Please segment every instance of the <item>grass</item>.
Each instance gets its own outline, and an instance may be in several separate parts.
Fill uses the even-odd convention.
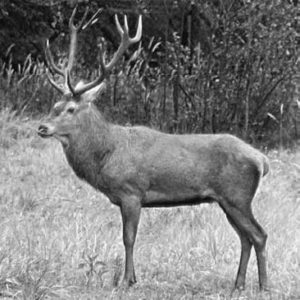
[[[0,299],[229,299],[239,262],[240,247],[238,238],[217,205],[207,205],[166,209],[143,209],[135,251],[135,261],[138,283],[126,293],[116,288],[122,277],[124,254],[121,231],[121,219],[119,209],[111,204],[104,196],[76,178],[65,159],[60,145],[54,140],[42,140],[34,132],[37,122],[22,119],[5,110],[0,115]],[[256,261],[253,251],[247,274],[247,288],[240,299],[300,299],[300,150],[292,152],[269,152],[272,172],[264,180],[253,204],[254,213],[269,235],[267,246],[269,277],[272,289],[270,294],[259,294]]]

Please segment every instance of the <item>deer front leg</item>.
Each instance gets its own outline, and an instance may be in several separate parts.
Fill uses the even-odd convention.
[[[134,284],[136,281],[133,258],[133,250],[136,237],[137,230],[140,216],[141,206],[140,199],[136,197],[130,197],[122,200],[121,209],[122,218],[123,224],[123,240],[125,248],[125,271],[122,286],[128,287]]]

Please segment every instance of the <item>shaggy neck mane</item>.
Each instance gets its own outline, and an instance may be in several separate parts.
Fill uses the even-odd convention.
[[[104,117],[93,104],[89,104],[89,106],[78,116],[79,122],[81,128],[80,132],[83,139],[85,139],[88,144],[104,145],[108,142],[109,136],[110,124],[106,121]]]
[[[114,149],[114,145],[113,140],[110,134],[111,126],[93,104],[89,104],[89,107],[84,107],[82,111],[78,113],[78,125],[79,127],[75,134],[71,135],[69,146],[64,149],[68,160],[77,175],[78,176],[93,185],[95,184],[96,175],[102,168],[110,155]]]
[[[79,132],[74,136],[74,140],[72,142],[77,146],[83,142],[84,142],[86,146],[98,145],[97,148],[101,145],[101,146],[105,146],[108,141],[109,137],[110,124],[106,121],[104,117],[92,103],[87,106],[82,108],[83,111],[78,113],[78,125],[80,128]],[[87,150],[89,149],[84,149]]]

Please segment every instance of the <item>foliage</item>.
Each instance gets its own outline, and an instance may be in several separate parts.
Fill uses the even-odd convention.
[[[47,81],[45,73],[45,67],[43,63],[37,63],[32,61],[31,55],[28,55],[23,65],[18,65],[18,67],[15,71],[10,61],[7,65],[5,63],[0,66],[0,110],[9,109],[16,112],[18,114],[25,112],[30,115],[39,114],[49,111],[50,108],[54,102],[57,94],[52,89]]]
[[[295,8],[280,0],[278,6],[273,2],[250,1],[238,7],[216,7],[201,3],[198,7],[212,16],[211,21],[211,31],[209,45],[210,51],[207,55],[202,49],[189,56],[190,49],[182,49],[181,44],[176,42],[169,45],[171,60],[179,64],[180,68],[169,63],[173,72],[178,72],[179,82],[184,88],[184,94],[189,102],[189,109],[182,109],[183,114],[181,118],[184,119],[187,113],[192,115],[191,119],[188,115],[187,122],[192,119],[193,125],[198,124],[202,132],[209,132],[230,131],[245,138],[259,138],[269,134],[267,125],[274,130],[266,113],[273,112],[278,116],[280,104],[284,105],[286,113],[292,100],[290,83],[292,76],[296,70],[294,69],[297,56],[297,52],[295,40],[296,32],[291,20],[296,19]],[[288,124],[288,113],[285,120]],[[173,85],[173,91],[178,82]],[[186,105],[182,100],[182,106]]]
[[[290,146],[293,140],[299,138],[299,121],[292,121],[295,87],[293,79],[298,72],[297,16],[299,9],[297,5],[286,1],[188,1],[138,1],[136,8],[125,1],[121,2],[90,1],[90,14],[96,11],[99,5],[107,7],[99,21],[80,35],[79,51],[74,75],[77,81],[82,78],[90,80],[97,75],[99,62],[97,44],[101,35],[106,39],[107,58],[111,57],[118,45],[118,36],[113,23],[112,12],[123,10],[131,12],[130,27],[134,27],[136,19],[133,15],[139,10],[144,14],[144,27],[142,44],[128,52],[124,61],[119,64],[109,78],[110,87],[98,105],[112,120],[124,124],[145,124],[170,132],[231,132],[253,143],[266,142],[270,145],[282,144]],[[34,114],[48,111],[57,97],[57,93],[50,88],[45,79],[42,51],[39,55],[29,55],[21,64],[13,52],[19,47],[11,47],[6,43],[5,57],[2,56],[0,84],[1,108],[8,106],[14,110]],[[47,18],[30,19],[32,29],[27,28],[28,36],[27,41],[33,42],[31,34],[41,21],[46,29],[35,49],[42,49],[43,39],[50,38],[51,47],[57,61],[64,61],[68,48],[67,23],[75,1],[64,1],[60,3],[52,1],[35,2],[37,1],[24,1],[21,11],[26,16],[32,6]],[[14,19],[15,0],[9,5],[2,7],[2,18]],[[85,1],[80,1],[79,16],[84,12]],[[10,12],[6,16],[3,11]]]
[[[293,97],[294,86],[290,83],[297,70],[297,48],[295,22],[297,11],[293,6],[281,1],[276,4],[272,2],[251,1],[237,7],[215,6],[209,2],[198,3],[196,8],[210,16],[210,30],[205,47],[210,49],[209,53],[203,48],[201,42],[194,50],[183,44],[183,35],[171,30],[171,37],[158,43],[152,40],[139,51],[139,57],[135,62],[130,61],[130,66],[139,72],[123,72],[125,79],[119,81],[123,87],[125,82],[131,82],[122,91],[127,97],[127,101],[120,111],[134,110],[130,121],[147,123],[167,131],[178,132],[231,132],[255,143],[268,139],[271,143],[278,142],[278,123],[269,117],[271,113],[285,130],[281,134],[286,142],[296,137],[296,125],[292,123],[290,113]],[[191,32],[198,29],[190,28]],[[138,110],[137,102],[141,103]],[[275,133],[274,140],[270,137]]]

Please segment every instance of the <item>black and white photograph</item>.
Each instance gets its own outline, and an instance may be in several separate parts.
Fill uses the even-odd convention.
[[[300,2],[296,0],[0,0],[0,300],[94,300],[98,299],[127,300],[300,300]]]

